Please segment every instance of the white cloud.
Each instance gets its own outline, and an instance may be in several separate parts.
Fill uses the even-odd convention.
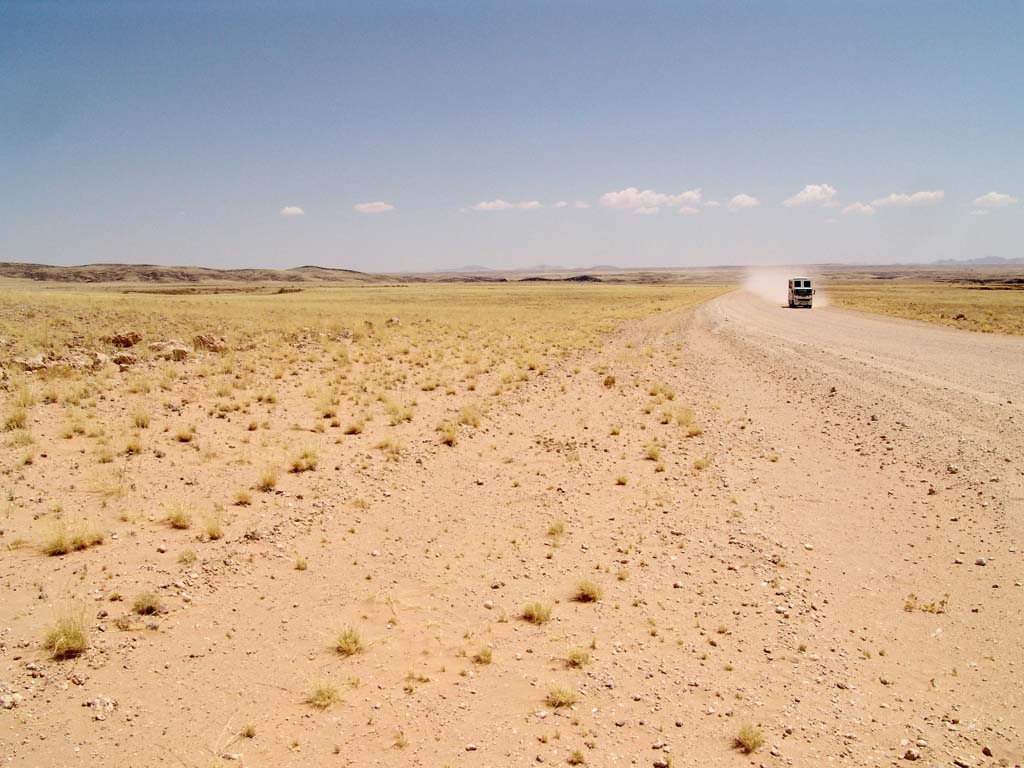
[[[482,211],[495,211],[515,209],[537,209],[542,207],[539,201],[522,201],[514,203],[506,201],[502,199],[497,199],[492,201],[486,201],[480,202],[471,206],[471,210]]]
[[[564,201],[557,201],[551,206],[554,208],[558,209],[568,207],[568,202]]]
[[[759,206],[761,202],[755,197],[742,193],[736,195],[729,201],[728,205],[729,211],[736,212],[748,208]]]
[[[591,205],[588,201],[578,200],[574,202],[573,207],[577,209],[587,209],[591,208]]]
[[[994,191],[978,197],[973,201],[973,205],[980,208],[997,208],[1004,207],[1015,204],[1019,202],[1018,198],[1008,194],[1000,193]]]
[[[499,199],[491,201],[482,201],[470,207],[474,210],[481,211],[488,211],[507,210],[516,207],[515,204]]]
[[[875,213],[875,209],[870,205],[859,202],[854,202],[843,209],[843,214],[872,215]]]
[[[658,192],[654,190],[640,190],[634,186],[615,192],[607,192],[601,196],[600,203],[603,207],[621,209],[628,209],[637,210],[643,208],[678,207],[699,205],[702,199],[702,191],[698,189],[689,190],[675,195]]]
[[[986,216],[990,214],[990,211],[986,209],[977,209],[971,211],[969,215],[976,216]]]
[[[691,206],[684,206],[678,209],[681,215],[690,216],[696,215],[700,213],[700,211],[698,208]]]
[[[721,203],[718,201],[711,200],[713,201],[707,201],[704,205],[705,208],[716,208],[721,207]]]
[[[920,191],[909,194],[903,193],[893,193],[885,197],[874,200],[871,205],[877,207],[917,207],[941,202],[944,198],[944,192],[940,190],[933,191]]]
[[[788,207],[817,206],[833,207],[837,205],[836,197],[837,193],[835,188],[827,184],[808,184],[801,191],[784,201],[783,206]]]
[[[660,208],[653,206],[642,206],[633,209],[633,213],[641,215],[655,215],[660,212]]]
[[[279,212],[281,216],[289,217],[302,216],[306,213],[304,211],[301,207],[295,206],[287,206],[282,208]]]
[[[395,210],[394,205],[380,201],[375,202],[361,203],[354,205],[354,211],[368,214],[381,213]]]

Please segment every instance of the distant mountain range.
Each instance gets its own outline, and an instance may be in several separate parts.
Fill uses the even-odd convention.
[[[285,270],[267,269],[220,269],[190,266],[174,266],[135,264],[90,264],[74,266],[57,266],[6,262],[0,264],[0,277],[29,279],[40,281],[79,282],[190,283],[201,283],[214,281],[243,282],[297,283],[324,282],[358,284],[391,282],[394,278],[351,270],[312,266],[304,266]]]
[[[983,256],[972,259],[966,259],[962,260],[954,259],[937,260],[931,263],[937,265],[976,266],[1015,266],[1024,265],[1024,258],[1015,258],[1009,259],[1000,257],[988,256]]]
[[[538,264],[521,267],[514,267],[498,269],[479,265],[468,265],[431,270],[436,273],[446,273],[450,274],[461,273],[517,272],[599,272],[618,271],[623,268],[612,265],[598,265],[587,267],[568,267],[560,265]]]

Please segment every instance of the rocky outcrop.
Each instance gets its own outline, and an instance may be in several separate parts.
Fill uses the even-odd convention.
[[[228,348],[227,344],[223,337],[218,337],[211,334],[197,334],[193,340],[193,348],[198,351],[223,352]]]
[[[182,340],[173,340],[154,342],[148,345],[148,348],[160,359],[175,361],[183,361],[187,359],[190,352]]]

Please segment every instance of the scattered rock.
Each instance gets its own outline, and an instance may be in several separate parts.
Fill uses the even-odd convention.
[[[113,356],[112,361],[123,371],[132,366],[138,363],[138,358],[135,354],[128,352],[119,352]]]
[[[13,362],[25,371],[36,371],[48,368],[48,360],[41,354],[30,357],[17,357],[13,358]]]
[[[178,361],[183,361],[187,359],[189,352],[187,348],[181,340],[171,340],[169,341],[160,341],[149,344],[149,348],[158,358],[167,360]]]
[[[142,340],[142,335],[135,331],[122,331],[102,338],[102,341],[109,343],[115,347],[123,349],[132,347]]]
[[[223,352],[228,348],[226,342],[223,337],[217,337],[210,334],[198,334],[193,339],[193,346],[198,351]]]
[[[106,719],[106,715],[113,712],[117,708],[117,704],[116,700],[101,696],[96,698],[85,701],[82,706],[87,707],[93,710],[93,720],[102,721]]]

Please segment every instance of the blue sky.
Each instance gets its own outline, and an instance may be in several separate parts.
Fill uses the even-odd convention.
[[[0,260],[70,264],[102,261],[280,267],[314,264],[378,271],[423,270],[468,264],[510,268],[536,264],[649,266],[840,261],[870,263],[1024,254],[1024,3],[850,3],[440,2],[428,3],[6,2],[0,12]]]

